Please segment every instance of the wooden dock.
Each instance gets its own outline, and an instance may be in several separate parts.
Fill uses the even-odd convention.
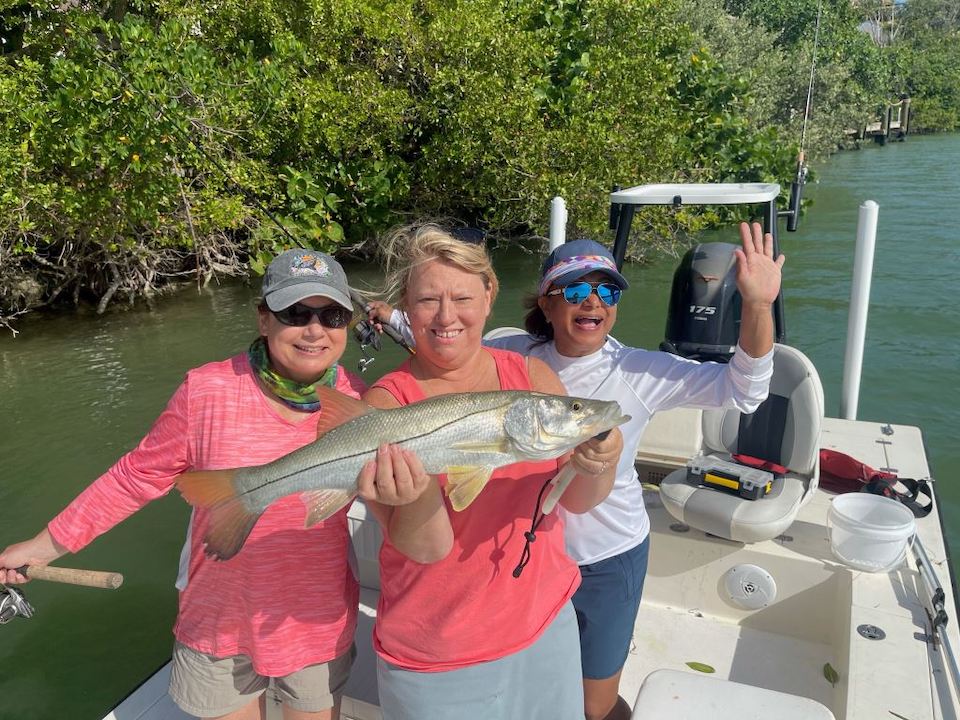
[[[903,141],[909,132],[910,106],[910,98],[903,98],[899,101],[886,106],[875,118],[858,129],[848,129],[845,133],[846,137],[856,143],[863,140],[870,139],[877,143],[883,145],[890,141]]]

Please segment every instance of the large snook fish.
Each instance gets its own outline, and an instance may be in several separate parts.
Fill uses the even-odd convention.
[[[364,463],[374,458],[380,443],[394,443],[416,453],[428,474],[447,474],[446,492],[455,511],[467,507],[485,486],[495,468],[526,460],[556,459],[589,438],[630,420],[616,402],[577,398],[524,391],[504,391],[443,395],[395,409],[379,410],[327,388],[319,388],[322,411],[316,441],[263,466],[185,473],[176,481],[180,491],[190,504],[211,510],[210,525],[204,538],[207,554],[226,560],[238,552],[261,514],[275,500],[294,493],[303,493],[307,508],[306,527],[326,519],[349,503],[357,494],[356,479]]]

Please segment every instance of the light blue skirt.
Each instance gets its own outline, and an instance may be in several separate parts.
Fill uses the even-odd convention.
[[[384,720],[558,720],[583,720],[584,709],[578,626],[573,606],[568,602],[544,633],[533,645],[503,658],[457,670],[429,673],[401,669],[378,658],[379,698]],[[490,632],[510,632],[509,628],[491,628]]]

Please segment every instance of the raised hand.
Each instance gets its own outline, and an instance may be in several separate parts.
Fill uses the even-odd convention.
[[[778,295],[781,284],[781,269],[785,261],[785,255],[773,258],[773,239],[771,233],[763,234],[761,225],[755,222],[751,224],[740,223],[740,232],[742,247],[735,250],[737,261],[737,284],[743,304],[771,305]]]

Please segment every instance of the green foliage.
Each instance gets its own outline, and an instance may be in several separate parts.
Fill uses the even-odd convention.
[[[889,50],[893,58],[893,81],[898,91],[911,96],[912,129],[921,131],[960,130],[960,7],[952,0],[911,0],[897,18],[900,28],[900,41]]]
[[[113,298],[146,296],[173,278],[262,270],[273,254],[295,243],[329,251],[359,247],[405,216],[452,215],[501,233],[534,235],[545,231],[550,198],[567,198],[575,233],[604,233],[610,186],[673,181],[790,181],[804,114],[818,0],[475,0],[467,4],[432,0],[348,0],[287,3],[276,0],[140,0],[102,4],[101,15],[85,6],[4,1],[0,6],[0,90],[6,99],[0,114],[0,326],[27,309],[59,300],[91,298],[103,309]],[[806,149],[822,154],[893,94],[909,92],[921,127],[947,129],[960,123],[960,91],[957,16],[952,0],[910,0],[901,19],[901,42],[880,48],[856,26],[863,20],[848,0],[825,0]],[[632,252],[641,256],[652,240],[721,221],[720,214],[665,211],[646,215]]]

